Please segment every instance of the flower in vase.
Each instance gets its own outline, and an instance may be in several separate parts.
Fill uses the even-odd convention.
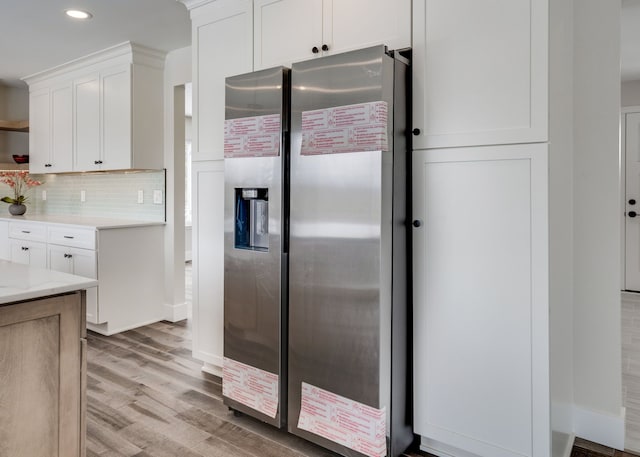
[[[42,184],[42,182],[33,179],[29,177],[29,172],[25,170],[20,171],[10,171],[0,172],[0,182],[8,185],[13,190],[13,197],[6,196],[0,199],[1,201],[12,204],[24,204],[27,200],[27,198],[24,194],[28,188],[37,186]]]

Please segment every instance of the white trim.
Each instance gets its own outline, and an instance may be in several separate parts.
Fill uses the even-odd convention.
[[[159,322],[164,319],[162,317],[158,317],[150,320],[130,325],[126,325],[122,327],[115,328],[108,331],[105,329],[109,328],[109,321],[101,324],[94,324],[87,322],[86,326],[88,329],[105,336],[112,336],[112,335],[145,326],[153,324]]]
[[[222,360],[220,357],[220,366],[212,364],[205,362],[202,367],[201,370],[202,371],[209,374],[222,378]]]
[[[177,322],[188,318],[188,306],[187,302],[179,304],[165,304],[164,307],[165,307],[164,320],[171,322]]]
[[[625,429],[625,418],[626,412],[624,407],[620,409],[620,414],[617,416],[585,409],[579,407],[574,405],[573,415],[574,429],[575,435],[590,441],[620,450],[624,450]]]
[[[64,76],[73,71],[86,68],[91,65],[102,64],[110,66],[120,63],[120,60],[125,63],[133,62],[137,64],[142,64],[154,67],[160,69],[164,68],[164,60],[167,52],[157,50],[143,46],[127,41],[73,60],[43,71],[22,78],[30,87],[42,81],[57,77]]]

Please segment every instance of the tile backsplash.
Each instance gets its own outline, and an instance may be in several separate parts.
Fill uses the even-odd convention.
[[[44,184],[28,190],[28,214],[84,216],[160,221],[165,221],[165,170],[159,171],[137,171],[72,174],[58,174],[30,175]],[[1,183],[0,196],[11,195],[9,187]],[[154,194],[161,191],[161,204],[154,203]],[[143,203],[138,203],[139,190],[143,192]],[[42,200],[42,191],[46,191],[46,200]],[[80,201],[83,192],[85,201]]]

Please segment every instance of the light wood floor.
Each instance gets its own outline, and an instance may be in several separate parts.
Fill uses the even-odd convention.
[[[175,324],[162,322],[108,337],[90,332],[88,336],[87,456],[186,457],[212,456],[217,457],[335,457],[336,454],[248,417],[235,417],[222,403],[220,378],[201,372],[201,363],[191,357],[190,329],[187,320]],[[410,456],[425,455],[414,453]]]

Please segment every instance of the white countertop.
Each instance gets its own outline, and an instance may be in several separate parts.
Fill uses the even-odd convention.
[[[14,221],[18,222],[22,221],[39,223],[71,225],[85,228],[90,227],[97,229],[103,229],[120,228],[144,226],[165,225],[165,222],[148,221],[127,219],[119,219],[94,217],[63,215],[32,215],[26,214],[23,216],[0,216],[0,220]]]
[[[97,280],[46,269],[31,267],[26,265],[0,260],[0,305],[18,301],[33,299],[93,287],[99,285]]]

